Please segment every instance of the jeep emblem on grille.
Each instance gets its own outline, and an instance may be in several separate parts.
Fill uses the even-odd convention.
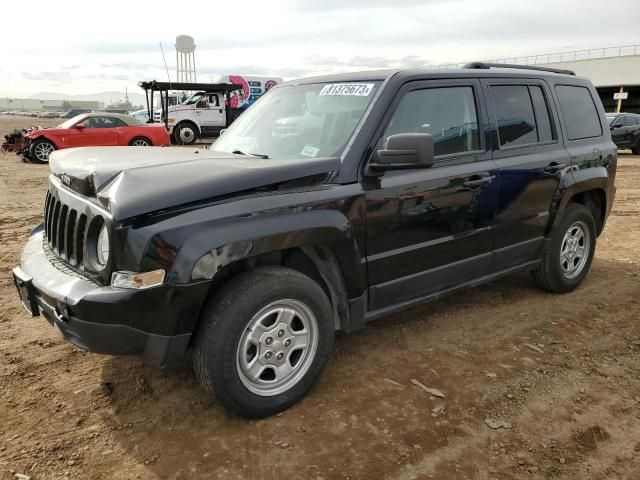
[[[62,174],[60,177],[62,183],[68,186],[70,186],[71,181],[70,177],[65,174]]]

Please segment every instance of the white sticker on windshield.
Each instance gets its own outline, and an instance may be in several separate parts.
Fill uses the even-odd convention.
[[[326,84],[321,90],[319,94],[321,96],[369,96],[373,90],[374,84],[372,83],[339,83],[337,84]]]
[[[310,145],[306,145],[303,149],[301,153],[301,155],[307,156],[310,157],[316,157],[319,152],[319,148]]]

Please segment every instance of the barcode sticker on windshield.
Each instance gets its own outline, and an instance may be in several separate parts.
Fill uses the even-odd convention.
[[[316,157],[320,151],[319,148],[310,145],[306,145],[301,152],[301,156],[302,155],[310,157]]]
[[[329,84],[324,86],[319,93],[320,96],[369,96],[373,90],[374,84],[372,83],[339,83],[337,84]]]

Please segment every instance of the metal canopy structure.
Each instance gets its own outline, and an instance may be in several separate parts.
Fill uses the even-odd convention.
[[[229,93],[236,90],[242,89],[242,86],[229,83],[214,83],[170,82],[160,82],[154,80],[150,81],[142,81],[137,84],[145,90],[145,94],[149,118],[148,123],[154,123],[154,95],[157,91],[160,95],[161,113],[161,119],[168,129],[168,123],[169,91],[184,91],[214,93],[221,93],[226,96]]]

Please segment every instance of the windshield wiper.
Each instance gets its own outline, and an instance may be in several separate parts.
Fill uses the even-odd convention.
[[[246,153],[240,150],[235,150],[230,153],[237,154],[252,156],[257,157],[263,159],[268,159],[269,157],[268,155],[262,154],[250,153]]]

